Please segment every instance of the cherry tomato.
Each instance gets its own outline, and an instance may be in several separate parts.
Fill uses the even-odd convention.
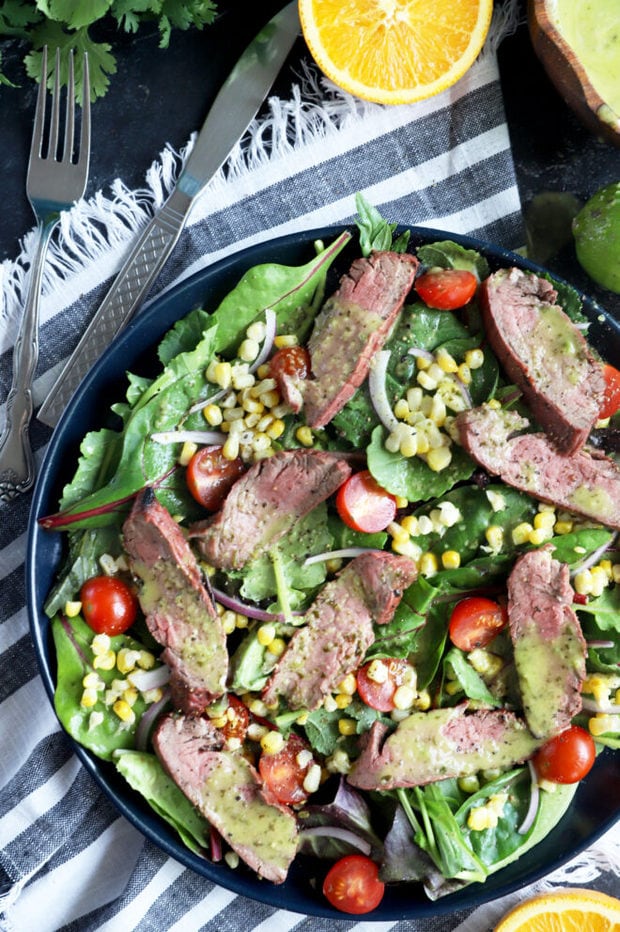
[[[260,774],[268,790],[278,802],[288,805],[303,803],[309,796],[308,792],[304,789],[303,784],[308,768],[307,764],[302,765],[299,761],[300,752],[308,749],[308,745],[297,735],[291,734],[284,746],[280,751],[273,753],[262,752],[258,765]]]
[[[278,382],[281,390],[283,382],[290,379],[303,380],[307,378],[310,372],[310,356],[308,350],[304,347],[297,345],[278,349],[271,358],[269,362],[270,375]]]
[[[339,489],[336,498],[336,506],[339,516],[346,525],[357,531],[371,533],[384,530],[394,520],[397,509],[396,498],[377,483],[368,470],[364,470],[350,476]]]
[[[409,680],[413,669],[407,660],[397,658],[390,658],[379,661],[372,661],[360,668],[357,673],[357,690],[360,697],[365,704],[374,709],[383,712],[390,712],[395,709],[394,700],[394,693],[398,687]],[[369,675],[378,662],[388,671],[384,682],[378,682]]]
[[[97,576],[89,579],[82,586],[80,592],[80,599],[82,603],[82,613],[87,624],[97,633],[103,633],[112,636],[123,633],[134,623],[137,613],[138,602],[136,596],[128,585],[122,580],[116,577],[108,576]]]
[[[507,613],[505,608],[493,600],[484,597],[472,596],[459,601],[453,609],[449,623],[449,635],[452,642],[459,649],[468,652],[476,648],[485,648],[507,624]]]
[[[225,713],[226,723],[221,729],[225,739],[235,738],[244,741],[250,721],[250,714],[248,709],[242,701],[230,693],[228,699],[228,707]]]
[[[438,269],[431,269],[417,277],[414,283],[414,287],[420,298],[430,307],[443,310],[453,310],[464,306],[474,296],[479,282],[474,274],[465,270],[436,268]]]
[[[589,732],[578,726],[571,726],[563,732],[547,741],[534,755],[533,762],[536,771],[541,778],[560,784],[570,784],[578,782],[589,772],[594,763],[596,755],[595,743]]]
[[[245,472],[245,465],[241,459],[228,460],[223,454],[221,446],[208,446],[197,451],[191,459],[186,469],[186,482],[189,490],[194,499],[206,509],[212,511],[218,510],[233,484]]]
[[[602,404],[599,413],[599,418],[602,419],[613,416],[620,408],[620,371],[608,363],[603,366],[603,372],[606,386]]]
[[[379,880],[377,864],[368,857],[360,854],[344,856],[332,866],[326,876],[323,885],[323,893],[333,907],[349,914],[364,914],[374,909],[381,903],[386,886]]]

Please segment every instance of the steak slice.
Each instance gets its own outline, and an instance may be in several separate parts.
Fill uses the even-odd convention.
[[[123,526],[124,545],[133,575],[140,580],[139,600],[151,634],[165,649],[161,657],[171,668],[170,688],[175,706],[187,712],[202,712],[207,705],[224,692],[228,663],[228,657],[225,634],[211,598],[203,583],[198,563],[178,524],[156,499],[152,490],[147,488],[137,499]]]
[[[570,584],[568,566],[552,558],[549,550],[541,549],[526,553],[517,560],[508,580],[508,609],[509,627],[514,649],[514,657],[526,721],[531,732],[538,738],[548,739],[566,729],[582,707],[581,688],[586,675],[586,645],[578,618],[572,606],[574,593]]]
[[[198,550],[212,566],[230,570],[242,568],[248,561],[271,548],[297,521],[334,493],[350,474],[351,466],[333,454],[315,450],[298,449],[280,452],[256,463],[234,484],[221,509],[214,518],[206,522],[199,522],[190,528],[190,537],[196,540]]]
[[[416,565],[408,558],[378,551],[362,554],[347,564],[337,577],[325,585],[303,618],[304,625],[295,632],[262,693],[266,702],[275,701],[279,695],[284,696],[291,708],[316,709],[329,693],[333,692],[345,676],[358,668],[374,639],[373,623],[384,624],[391,619],[404,591],[417,577]]]
[[[457,415],[456,422],[462,445],[473,459],[489,473],[500,476],[507,484],[530,494],[535,498],[589,518],[613,528],[620,529],[620,469],[611,459],[596,451],[585,448],[570,456],[560,455],[544,432],[514,434],[529,427],[529,422],[515,412],[496,409],[483,405]]]
[[[307,423],[313,428],[324,427],[351,397],[367,376],[372,357],[382,347],[411,288],[419,262],[416,258],[406,253],[402,254],[386,251],[376,251],[368,257],[355,260],[347,274],[342,278],[338,289],[325,303],[316,319],[308,345],[311,361],[312,378],[306,381],[304,389],[304,409]]]
[[[240,752],[220,750],[221,745],[212,733],[217,731],[205,718],[169,715],[159,721],[153,736],[155,751],[164,768],[180,789],[246,864],[259,875],[277,884],[284,881],[297,849],[297,820],[289,808],[268,802],[263,795],[260,779],[254,767]]]
[[[346,780],[354,786],[366,790],[387,790],[397,787],[419,786],[445,779],[466,776],[486,769],[511,767],[529,758],[542,743],[531,734],[524,721],[511,712],[504,710],[483,710],[466,712],[465,704],[455,707],[413,713],[399,723],[395,731],[388,735],[388,726],[378,722],[373,723],[361,753],[352,766]]]
[[[571,455],[583,446],[598,417],[605,386],[602,366],[593,356],[581,332],[555,302],[557,295],[551,284],[544,279],[516,268],[496,271],[481,284],[481,296],[485,328],[488,340],[509,376],[522,391],[537,421],[549,435],[560,452]]]

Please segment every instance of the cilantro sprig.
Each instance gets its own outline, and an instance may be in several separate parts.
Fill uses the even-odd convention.
[[[116,62],[112,47],[109,43],[95,39],[91,33],[93,27],[107,21],[114,24],[120,32],[135,33],[145,24],[157,23],[160,48],[168,48],[172,30],[201,29],[214,21],[218,9],[214,0],[4,0],[0,13],[0,37],[9,36],[26,40],[31,47],[25,58],[25,67],[29,76],[38,80],[41,72],[41,50],[45,44],[52,52],[58,47],[62,53],[71,48],[76,51],[76,83],[79,97],[82,89],[81,52],[88,52],[92,101],[105,95],[110,83],[110,76],[116,72]],[[60,77],[65,83],[68,55],[62,55],[64,70]],[[0,84],[12,83],[0,71]]]

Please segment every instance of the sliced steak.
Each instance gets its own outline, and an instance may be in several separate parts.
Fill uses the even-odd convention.
[[[372,357],[383,345],[412,286],[419,260],[410,255],[378,250],[369,257],[355,260],[348,273],[342,278],[338,289],[327,301],[316,318],[308,346],[310,352],[312,376],[304,385],[304,409],[307,423],[314,429],[327,424],[351,397],[367,376]]]
[[[195,539],[199,551],[212,566],[230,570],[242,568],[248,561],[271,548],[297,521],[334,493],[350,474],[350,466],[335,455],[321,451],[300,449],[280,452],[255,464],[235,483],[227,497],[222,508],[212,520],[195,524],[190,530],[190,538]]]
[[[390,735],[386,725],[376,722],[372,726],[360,755],[353,764],[347,778],[352,785],[365,790],[387,790],[397,787],[419,786],[448,778],[455,778],[475,773],[481,770],[511,767],[528,759],[542,743],[532,735],[524,721],[511,712],[503,710],[483,710],[467,712],[464,705],[456,707],[413,713],[401,722]]]
[[[155,639],[166,648],[161,657],[171,668],[170,686],[175,706],[187,712],[200,712],[224,691],[228,665],[226,637],[213,603],[203,583],[198,563],[179,526],[149,488],[138,497],[123,527],[123,538],[132,573],[141,582],[139,599],[149,629]]]
[[[508,607],[509,627],[514,649],[514,657],[525,718],[529,728],[536,737],[547,739],[566,729],[573,718],[582,708],[581,687],[586,675],[586,645],[578,618],[572,606],[574,592],[569,582],[569,566],[553,559],[549,550],[541,549],[526,553],[517,560],[508,580]]]
[[[265,687],[263,698],[268,702],[275,701],[279,695],[284,696],[291,708],[316,709],[327,695],[333,691],[345,676],[358,668],[374,639],[373,622],[383,624],[391,619],[404,591],[416,578],[417,570],[411,559],[377,551],[363,554],[350,561],[335,579],[327,583],[303,618],[303,626],[295,632]]]
[[[515,412],[499,410],[484,405],[459,414],[455,420],[462,445],[473,459],[488,472],[499,477],[509,485],[528,493],[535,498],[589,518],[613,528],[620,529],[620,468],[609,458],[599,452],[585,448],[570,456],[560,455],[544,432],[530,433],[515,433],[529,428],[529,422]]]
[[[213,726],[203,718],[169,715],[159,722],[152,738],[155,751],[164,768],[180,789],[246,864],[260,876],[277,883],[284,881],[297,849],[297,825],[293,813],[285,807],[269,803],[263,795],[259,776],[248,760],[239,752],[221,750]]]
[[[571,455],[582,447],[597,419],[605,387],[602,366],[593,356],[581,332],[555,302],[557,295],[551,284],[546,280],[516,268],[496,271],[481,284],[481,296],[485,328],[488,340],[509,376],[522,391],[537,421],[549,435],[560,452]]]

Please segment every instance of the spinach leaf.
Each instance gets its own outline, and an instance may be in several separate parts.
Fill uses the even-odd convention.
[[[451,648],[443,658],[444,678],[458,681],[464,693],[469,698],[493,706],[498,706],[502,704],[489,690],[481,677],[468,662],[464,653],[456,648]]]
[[[135,719],[132,723],[124,723],[104,701],[103,690],[95,706],[86,709],[80,702],[84,691],[83,680],[87,673],[93,672],[92,642],[94,633],[81,618],[67,619],[56,615],[51,624],[56,652],[58,670],[54,702],[57,714],[64,728],[73,738],[100,758],[110,760],[114,751],[134,748],[137,725],[147,706],[140,692],[133,708]],[[145,649],[141,643],[127,635],[119,635],[111,638],[111,649],[116,652],[122,648],[140,651]],[[108,671],[100,669],[96,671],[108,688],[118,676],[118,670],[114,669]],[[102,722],[94,725],[91,714],[96,711],[103,714]]]
[[[198,855],[202,855],[209,846],[210,834],[209,824],[173,781],[165,772],[157,757],[153,754],[144,752],[127,750],[113,754],[116,768],[134,790],[142,795],[157,814],[175,829],[186,846]]]
[[[387,222],[376,208],[367,201],[362,194],[358,193],[355,200],[358,216],[356,223],[360,233],[359,242],[362,255],[367,257],[373,250],[389,250],[402,253],[406,251],[410,236],[410,231],[406,230],[394,240],[394,233],[398,224]]]
[[[468,249],[452,241],[448,240],[420,246],[417,251],[418,256],[423,264],[428,267],[437,267],[449,269],[458,269],[470,271],[481,281],[488,276],[490,269],[487,261],[481,254],[474,250]]]
[[[105,553],[115,558],[121,554],[121,543],[117,528],[109,526],[96,530],[92,529],[69,534],[67,553],[54,585],[47,597],[44,607],[45,612],[50,618],[62,610],[67,602],[73,600],[86,580],[101,573],[100,559]]]

